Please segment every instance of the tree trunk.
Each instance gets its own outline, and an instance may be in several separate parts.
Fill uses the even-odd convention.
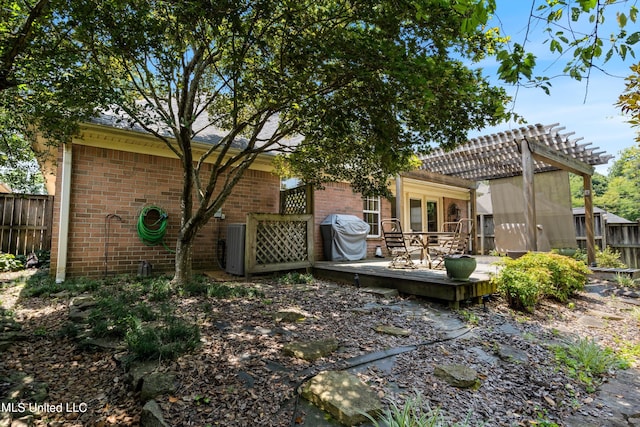
[[[179,238],[176,245],[175,262],[175,274],[172,283],[178,287],[182,287],[192,279],[193,272],[192,261],[193,238],[189,239]]]

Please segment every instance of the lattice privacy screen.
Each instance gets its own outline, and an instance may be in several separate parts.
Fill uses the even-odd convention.
[[[305,185],[281,191],[280,195],[281,199],[280,209],[280,213],[284,215],[293,215],[312,214],[312,203],[311,198],[312,194],[312,190],[310,186]]]
[[[263,214],[249,214],[247,220],[247,240],[248,246],[246,272],[251,273],[301,268],[306,268],[311,266],[313,262],[313,215],[285,215]]]
[[[307,240],[306,225],[306,221],[290,221],[286,222],[276,221],[260,221],[257,226],[256,245],[256,264],[267,264],[297,262],[309,260],[306,245]]]

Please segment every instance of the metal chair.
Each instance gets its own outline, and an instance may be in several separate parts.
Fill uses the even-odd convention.
[[[429,254],[433,268],[437,268],[444,264],[444,258],[449,255],[463,254],[467,251],[472,232],[473,222],[471,219],[462,219],[455,222],[449,222],[443,223],[441,230],[444,232],[451,232],[451,235],[443,236],[439,236],[436,245],[429,245]]]
[[[402,230],[401,224],[398,219],[392,218],[394,219],[385,219],[381,221],[381,227],[386,247],[391,257],[393,257],[389,265],[389,268],[409,268],[414,269],[418,268],[411,258],[411,254],[414,252],[421,251],[422,247],[407,245],[408,241]]]

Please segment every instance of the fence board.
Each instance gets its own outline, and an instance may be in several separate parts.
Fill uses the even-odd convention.
[[[596,246],[600,249],[604,249],[604,246],[609,246],[613,250],[620,253],[621,260],[630,268],[640,268],[640,223],[606,223],[599,212],[594,215],[594,225]],[[494,230],[493,217],[490,215],[484,215],[484,246],[485,254],[494,248],[493,236]],[[585,225],[585,215],[574,215],[574,223],[576,231],[576,236],[577,246],[583,250],[586,248]],[[478,237],[482,238],[482,232]]]
[[[32,252],[51,250],[51,229],[53,213],[53,196],[4,194],[0,194],[0,250],[5,253],[10,253],[16,255],[26,255]]]
[[[616,223],[606,225],[606,238],[607,246],[620,253],[622,261],[630,268],[640,268],[640,223]]]

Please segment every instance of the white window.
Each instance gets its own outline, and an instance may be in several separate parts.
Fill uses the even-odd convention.
[[[363,197],[363,217],[364,221],[370,225],[370,231],[368,237],[380,237],[380,197]]]

